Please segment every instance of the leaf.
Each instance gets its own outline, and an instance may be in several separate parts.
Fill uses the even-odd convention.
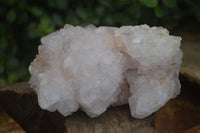
[[[103,6],[98,6],[96,9],[96,14],[99,16],[103,16],[104,14],[105,9],[104,8]]]
[[[55,0],[48,0],[47,3],[48,6],[51,7],[55,7],[56,3]]]
[[[68,4],[68,0],[56,0],[56,4],[59,9],[64,10],[67,8]]]
[[[198,6],[196,6],[195,10],[195,14],[194,14],[198,22],[200,22],[200,7]]]
[[[101,2],[99,3],[105,7],[109,7],[111,4],[112,3],[111,0],[102,0],[98,1]]]
[[[111,15],[107,15],[104,19],[105,24],[109,26],[112,26],[113,24],[113,20]]]
[[[54,31],[54,27],[52,25],[52,21],[50,17],[46,16],[47,17],[43,17],[40,21],[39,26],[38,24],[38,29],[42,35],[45,35],[50,33]]]
[[[38,17],[42,15],[44,11],[40,8],[38,7],[32,7],[31,6],[30,11],[33,15]]]
[[[11,84],[15,82],[16,76],[14,74],[10,73],[8,75],[8,79],[7,79],[9,84]]]
[[[87,14],[85,9],[81,7],[77,7],[76,12],[79,17],[84,20],[87,20]]]
[[[0,37],[0,49],[3,54],[5,49],[6,49],[7,45],[7,41],[5,36],[4,35]],[[0,54],[1,56],[1,52]]]
[[[49,7],[51,7],[62,10],[66,10],[68,6],[68,0],[48,0],[47,2]]]
[[[16,0],[6,0],[4,1],[10,5],[13,5],[15,1]]]
[[[52,18],[53,18],[54,25],[59,26],[63,25],[63,21],[61,16],[58,14],[53,14]]]
[[[9,22],[14,22],[16,18],[16,14],[14,10],[10,10],[7,14],[7,16],[6,17]]]
[[[139,0],[142,4],[150,8],[156,7],[158,3],[158,0]]]
[[[35,38],[40,37],[40,34],[38,30],[37,29],[36,23],[32,22],[30,22],[27,26],[27,31],[28,39],[37,39]]]
[[[164,16],[164,12],[163,11],[160,7],[156,6],[154,9],[154,14],[155,12],[156,17],[161,18]]]
[[[172,8],[176,6],[177,2],[177,0],[162,0],[164,5],[167,7]]]

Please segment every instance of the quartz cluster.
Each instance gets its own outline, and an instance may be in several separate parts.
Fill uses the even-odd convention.
[[[36,92],[38,96],[38,101],[41,108],[51,111],[58,111],[65,116],[67,116],[78,110],[79,108],[85,112],[91,117],[96,117],[105,112],[110,105],[117,106],[124,104],[129,104],[132,116],[138,118],[143,118],[151,114],[156,111],[166,103],[169,99],[173,98],[180,93],[180,83],[178,78],[182,55],[180,48],[181,39],[182,38],[170,35],[167,30],[161,27],[150,27],[147,25],[136,26],[108,27],[105,26],[97,27],[90,25],[86,27],[74,26],[66,24],[63,29],[61,29],[42,38],[41,41],[42,45],[39,46],[39,53],[31,64],[29,68],[31,75],[30,82],[31,86]]]

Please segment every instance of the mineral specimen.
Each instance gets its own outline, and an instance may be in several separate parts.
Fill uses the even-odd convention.
[[[103,113],[110,105],[120,105],[129,103],[132,116],[138,118],[143,118],[151,114],[156,111],[166,103],[171,98],[173,98],[180,93],[180,85],[178,77],[180,65],[181,65],[182,53],[179,47],[181,39],[180,37],[171,36],[166,29],[154,27],[150,28],[148,25],[134,26],[123,26],[119,28],[113,27],[97,27],[90,25],[84,28],[79,26],[73,26],[67,24],[60,30],[46,36],[41,39],[42,45],[39,46],[39,53],[31,64],[29,68],[31,75],[30,83],[38,95],[38,101],[41,108],[51,111],[57,110],[66,117],[79,109],[79,108],[86,112],[91,117],[96,117]]]

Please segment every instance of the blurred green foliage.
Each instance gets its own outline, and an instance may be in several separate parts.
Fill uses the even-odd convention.
[[[37,52],[37,47],[40,43],[40,38],[45,35],[56,30],[57,29],[63,27],[65,23],[85,26],[91,23],[98,26],[103,25],[113,26],[130,25],[142,24],[145,23],[151,25],[164,26],[171,30],[178,27],[182,27],[186,26],[191,29],[199,31],[200,17],[200,2],[197,0],[95,0],[25,0],[0,0],[0,85],[13,83],[19,81],[28,80],[29,76],[28,67],[31,61],[34,59]]]

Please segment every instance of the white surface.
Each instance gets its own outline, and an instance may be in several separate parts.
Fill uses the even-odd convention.
[[[39,53],[31,64],[29,68],[31,75],[30,84],[37,91],[39,104],[42,108],[51,111],[57,110],[64,115],[67,116],[76,111],[80,108],[84,111],[91,117],[95,117],[103,113],[110,105],[120,103],[123,101],[123,103],[129,103],[132,116],[138,118],[143,118],[158,110],[161,107],[171,98],[175,97],[180,91],[180,84],[178,79],[178,75],[182,57],[182,53],[179,48],[181,39],[180,37],[170,36],[167,30],[162,28],[150,27],[146,25],[136,26],[123,26],[119,28],[111,27],[101,27],[97,28],[92,25],[83,28],[79,26],[65,25],[63,29],[48,35],[41,39],[42,44],[39,48]],[[123,89],[122,85],[126,78],[130,87],[129,89]],[[121,96],[123,91],[128,91]]]

